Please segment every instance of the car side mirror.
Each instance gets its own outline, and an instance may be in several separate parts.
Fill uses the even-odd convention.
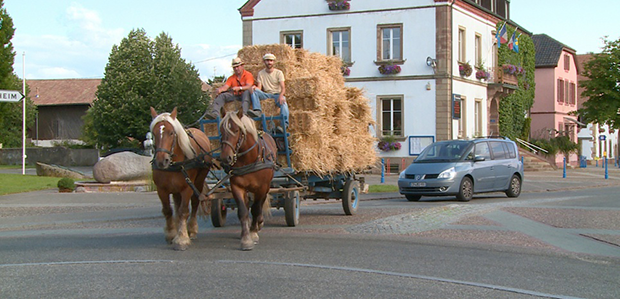
[[[475,156],[474,161],[475,162],[485,161],[485,157],[481,156]]]

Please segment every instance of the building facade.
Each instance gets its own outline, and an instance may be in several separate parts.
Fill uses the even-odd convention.
[[[536,50],[536,66],[535,77],[536,87],[534,103],[530,111],[531,119],[531,137],[535,139],[548,139],[567,135],[572,142],[578,142],[577,132],[585,126],[570,114],[578,109],[577,101],[578,79],[577,63],[575,50],[561,43],[545,34],[537,34],[532,37]],[[570,154],[568,163],[572,165],[578,165],[578,154]],[[555,161],[558,166],[562,166],[564,155],[556,154]]]
[[[400,150],[379,153],[382,157],[400,161],[413,159],[425,144],[434,141],[498,134],[498,102],[504,93],[504,84],[495,84],[494,76],[497,59],[495,32],[496,24],[509,16],[509,1],[501,0],[492,1],[400,0],[383,1],[363,0],[338,1],[310,0],[292,3],[285,0],[249,0],[240,10],[243,23],[243,45],[284,43],[314,52],[340,56],[351,71],[345,80],[348,86],[363,88],[374,112],[377,125],[373,132],[378,139],[393,135],[402,145]],[[489,78],[476,78],[476,66],[491,74]],[[461,73],[460,68],[469,64],[470,72]]]

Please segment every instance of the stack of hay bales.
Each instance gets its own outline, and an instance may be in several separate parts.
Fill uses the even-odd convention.
[[[370,106],[361,89],[357,88],[345,87],[341,69],[341,61],[338,57],[309,52],[303,49],[293,49],[289,46],[280,44],[247,46],[240,50],[238,55],[245,64],[245,69],[252,73],[255,77],[264,66],[262,58],[265,53],[273,53],[276,57],[275,67],[283,71],[286,81],[286,96],[290,114],[288,131],[291,135],[289,141],[292,152],[291,161],[295,170],[299,172],[312,172],[318,175],[352,172],[359,172],[375,165],[378,160],[373,146],[376,139],[369,133],[369,126],[374,124]],[[272,99],[261,101],[263,113],[267,115],[278,115],[279,111]],[[233,107],[226,106],[226,110],[239,109],[241,103],[235,102]]]

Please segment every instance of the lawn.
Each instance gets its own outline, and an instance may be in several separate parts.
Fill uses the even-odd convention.
[[[57,188],[57,183],[60,178],[56,177],[48,177],[31,175],[11,174],[0,174],[0,195],[2,195],[48,189],[53,189]]]

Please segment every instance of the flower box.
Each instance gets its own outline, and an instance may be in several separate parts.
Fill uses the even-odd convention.
[[[386,75],[397,74],[401,72],[401,67],[398,65],[386,64],[388,65],[382,65],[378,67],[379,72],[382,74]]]
[[[490,73],[484,70],[477,70],[475,76],[476,74],[476,78],[480,80],[487,80],[487,82],[490,78]]]
[[[377,147],[381,150],[385,152],[394,151],[398,150],[401,148],[401,144],[400,143],[395,141],[393,142],[383,140],[378,143]]]
[[[328,6],[329,10],[333,11],[342,10],[349,10],[350,8],[350,4],[348,0],[336,0],[328,3]]]
[[[468,77],[469,76],[472,74],[473,70],[470,64],[468,63],[459,63],[459,72],[460,76]]]
[[[344,76],[349,76],[350,74],[350,68],[347,66],[343,66],[341,67],[341,71],[343,75]]]

